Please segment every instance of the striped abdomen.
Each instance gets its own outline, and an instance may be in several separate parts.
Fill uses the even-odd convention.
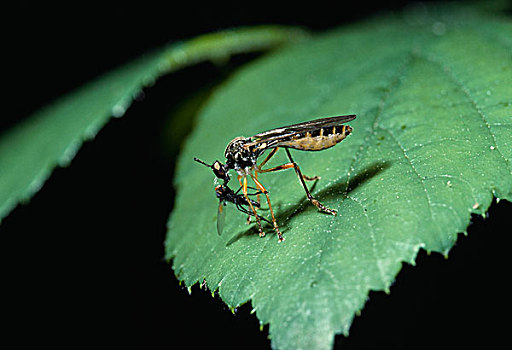
[[[285,147],[307,151],[320,151],[332,147],[343,140],[347,136],[351,133],[352,129],[349,125],[340,125],[338,126],[333,126],[318,128],[314,130],[295,134],[288,137],[284,138],[278,142],[277,147]]]

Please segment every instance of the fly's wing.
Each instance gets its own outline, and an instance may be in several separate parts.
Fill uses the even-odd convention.
[[[225,222],[226,210],[226,201],[220,199],[219,203],[217,217],[217,231],[218,235],[221,235],[223,231]]]
[[[335,126],[354,120],[356,117],[356,115],[345,115],[341,116],[338,116],[322,118],[314,120],[281,127],[270,130],[254,135],[253,138],[267,137],[271,137],[276,135],[283,134],[306,131],[312,128]]]
[[[339,116],[323,118],[301,123],[295,124],[274,129],[257,134],[250,138],[252,142],[245,145],[247,147],[258,147],[262,150],[281,146],[280,143],[284,140],[288,140],[295,135],[308,132],[312,133],[316,130],[319,130],[323,128],[338,127],[342,126],[345,123],[355,119],[357,115],[346,115],[342,116]]]

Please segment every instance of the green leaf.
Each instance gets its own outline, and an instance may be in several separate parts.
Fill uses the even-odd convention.
[[[132,101],[144,87],[153,84],[159,76],[205,60],[222,61],[237,53],[267,49],[280,44],[305,37],[305,32],[299,29],[282,27],[264,26],[209,34],[182,43],[174,44],[154,52],[111,72],[47,106],[1,136],[0,141],[0,220],[7,215],[18,202],[28,200],[43,184],[55,166],[67,166],[84,141],[93,138],[100,129],[112,116],[121,117],[129,107]]]
[[[380,18],[315,37],[307,42],[288,47],[245,68],[217,92],[200,116],[197,128],[187,142],[178,165],[175,181],[178,193],[168,227],[167,258],[172,258],[176,275],[189,286],[204,279],[209,289],[216,291],[231,309],[250,301],[261,323],[268,324],[273,347],[283,349],[329,349],[335,334],[347,334],[354,316],[363,308],[370,290],[388,291],[403,263],[414,264],[419,248],[447,255],[459,232],[465,232],[472,213],[485,214],[493,198],[512,200],[512,25],[508,19],[464,9],[443,7],[407,12],[400,16]],[[213,192],[213,173],[192,160],[194,156],[209,162],[222,158],[225,145],[236,136],[249,136],[268,129],[325,116],[353,113],[359,116],[350,124],[354,129],[353,134],[336,147],[320,152],[291,151],[304,173],[323,177],[313,187],[313,195],[327,206],[339,210],[336,217],[320,213],[307,200],[293,170],[261,175],[259,179],[267,187],[286,241],[280,244],[270,226],[266,226],[267,237],[260,238],[253,224],[248,228],[244,215],[230,206],[223,235],[219,237],[215,229],[217,200]],[[282,153],[281,158],[273,159],[269,166],[287,162]],[[230,186],[236,189],[236,178]]]

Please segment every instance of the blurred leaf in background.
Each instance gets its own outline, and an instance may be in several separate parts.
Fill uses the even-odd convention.
[[[237,30],[210,34],[156,51],[105,75],[37,112],[31,117],[2,134],[0,141],[0,220],[10,212],[18,202],[27,200],[41,187],[56,165],[67,166],[85,140],[92,139],[100,129],[112,116],[121,117],[144,87],[152,85],[159,76],[205,60],[223,60],[233,54],[261,50],[281,44],[288,41],[299,40],[306,35],[303,30],[270,26]]]

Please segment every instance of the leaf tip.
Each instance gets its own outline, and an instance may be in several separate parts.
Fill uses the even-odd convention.
[[[118,103],[113,106],[111,110],[111,115],[116,118],[120,118],[121,117],[126,113],[127,107],[124,105],[120,103]]]

